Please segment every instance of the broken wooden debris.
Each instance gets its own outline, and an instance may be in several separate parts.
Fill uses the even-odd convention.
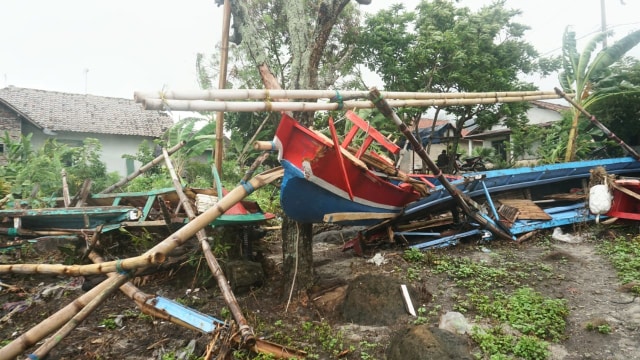
[[[406,285],[402,283],[401,288],[401,290],[405,306],[409,314],[415,317],[417,316],[409,293]]]

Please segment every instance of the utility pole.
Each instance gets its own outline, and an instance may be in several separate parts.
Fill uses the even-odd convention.
[[[605,0],[600,0],[601,6],[601,31],[605,34],[607,30],[606,17]],[[606,35],[603,41],[603,49],[607,48],[607,38]]]

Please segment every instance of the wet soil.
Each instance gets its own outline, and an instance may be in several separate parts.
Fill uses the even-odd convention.
[[[385,276],[411,286],[416,307],[423,306],[429,313],[426,326],[437,327],[440,315],[456,309],[456,302],[463,290],[444,274],[436,274],[427,267],[418,274],[407,275],[413,265],[402,257],[403,248],[388,245],[368,249],[363,257],[356,256],[352,250],[343,251],[343,246],[351,234],[334,228],[330,236],[318,236],[314,242],[314,259],[318,282],[308,294],[294,294],[289,300],[288,293],[289,285],[281,282],[281,246],[278,232],[272,232],[259,244],[266,276],[263,285],[235,295],[248,322],[260,338],[308,352],[315,359],[383,359],[392,338],[414,320],[410,315],[393,313],[388,323],[380,324],[345,317],[343,307],[350,286],[364,275]],[[490,263],[499,259],[519,263],[545,263],[553,274],[543,278],[531,273],[526,283],[545,296],[567,300],[570,311],[563,340],[551,345],[552,359],[640,359],[640,301],[623,288],[611,264],[596,251],[598,243],[618,236],[629,236],[629,229],[603,232],[584,229],[582,242],[572,243],[553,240],[550,232],[540,234],[520,244],[499,240],[484,242],[472,239],[451,247],[427,251],[434,254],[465,258]],[[51,351],[49,359],[194,359],[203,356],[212,340],[211,336],[142,314],[131,300],[120,293],[115,293]],[[1,274],[0,305],[0,341],[5,345],[83,294],[82,284],[92,279],[37,275]],[[138,278],[133,282],[145,293],[160,295],[222,320],[230,318],[224,299],[198,251],[184,255],[171,269]],[[44,251],[23,248],[0,253],[2,263],[61,263],[69,260],[69,254],[55,249]],[[587,324],[608,324],[612,330],[609,335],[589,330]],[[231,349],[229,358],[244,359],[251,357],[245,353]],[[341,351],[324,343],[339,337]],[[382,265],[371,261],[377,252],[385,260]],[[478,352],[473,342],[467,338],[470,352]],[[377,311],[367,303],[359,306],[367,311]],[[381,292],[378,297],[393,297],[398,295]],[[473,324],[474,314],[469,312],[466,317]],[[333,335],[321,336],[322,329]],[[40,343],[22,354],[33,351]]]

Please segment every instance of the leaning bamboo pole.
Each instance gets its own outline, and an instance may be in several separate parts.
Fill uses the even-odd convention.
[[[163,155],[159,155],[148,163],[142,166],[137,170],[114,184],[105,189],[100,192],[100,194],[105,194],[109,193],[119,187],[124,185],[133,179],[147,171],[154,166],[159,163],[164,159]],[[184,140],[179,143],[166,151],[170,154],[172,154],[177,151],[185,145],[187,144]]]
[[[127,271],[140,268],[144,268],[154,264],[159,264],[164,262],[168,253],[196,234],[197,231],[207,226],[234,205],[255,190],[269,183],[282,176],[283,171],[280,167],[257,175],[247,182],[233,189],[214,206],[198,216],[152,248],[140,256],[98,264],[80,265],[45,264],[16,264],[0,265],[0,273],[45,274],[57,274],[71,276],[75,276]]]
[[[255,336],[252,329],[248,324],[225,276],[217,260],[213,254],[210,247],[205,230],[202,228],[195,233],[200,243],[208,265],[213,275],[217,282],[225,301],[241,332],[241,344],[250,347],[255,345]],[[182,190],[181,183],[166,150],[163,150],[166,165],[171,176],[174,186],[186,213],[190,221],[196,218],[196,214],[193,208],[193,204],[189,200]],[[224,194],[218,194],[219,200]]]
[[[54,334],[47,339],[33,354],[29,355],[29,359],[42,359],[74,329],[83,321],[103,302],[115,291],[122,285],[128,281],[129,276],[125,275],[117,275],[109,279],[111,279],[109,286],[98,294],[85,306],[63,326]]]
[[[415,137],[408,128],[391,108],[387,102],[377,89],[372,88],[370,92],[370,98],[380,112],[386,117],[394,122],[398,128],[405,136],[416,152],[434,174],[456,202],[468,216],[472,218],[480,224],[485,227],[495,235],[504,239],[511,240],[512,236],[481,215],[478,210],[474,211],[468,204],[472,200],[451,184],[446,178],[439,167],[429,158],[421,144]]]
[[[348,100],[360,98],[367,99],[370,91],[363,91],[315,90],[303,90],[247,89],[213,89],[209,90],[168,91],[150,92],[134,92],[134,100],[140,103],[148,99],[156,98],[166,100],[204,100],[213,101],[255,99],[314,99],[328,98]],[[486,92],[441,93],[425,92],[399,92],[381,91],[382,96],[388,99],[451,99],[484,98],[555,95],[555,91],[520,91]]]
[[[614,133],[609,130],[606,126],[597,120],[595,116],[591,114],[583,107],[566,94],[560,89],[556,87],[555,90],[557,94],[566,100],[580,112],[588,118],[590,122],[600,129],[608,138],[614,141],[635,159],[640,161],[640,155],[632,147],[627,144]]]
[[[334,111],[343,109],[366,108],[375,108],[375,104],[370,101],[313,102],[285,102],[257,101],[253,102],[241,101],[215,101],[193,100],[174,100],[158,98],[146,98],[142,102],[144,109],[149,110],[198,111],[220,111],[243,112],[278,111]],[[391,100],[387,101],[391,107],[418,107],[441,106],[455,106],[498,103],[519,102],[559,98],[558,94],[545,94],[543,95],[524,95],[449,99]]]

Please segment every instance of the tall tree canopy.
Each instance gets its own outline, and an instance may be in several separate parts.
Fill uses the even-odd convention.
[[[233,42],[239,45],[240,56],[246,58],[253,69],[257,68],[261,78],[262,87],[274,89],[331,89],[339,78],[352,72],[355,62],[352,53],[355,47],[355,39],[358,35],[360,22],[358,10],[350,0],[247,0],[231,2],[231,10],[233,17]],[[285,218],[283,222],[283,270],[286,284],[293,284],[300,289],[308,288],[313,283],[313,269],[311,224],[298,224]],[[295,116],[303,123],[309,124],[313,119],[313,114],[303,113]],[[362,4],[368,4],[371,0],[356,0]],[[220,5],[223,0],[216,0]]]
[[[511,91],[535,89],[535,85],[521,82],[518,76],[541,70],[552,70],[540,67],[536,60],[538,55],[534,48],[523,39],[527,27],[512,20],[521,11],[505,8],[505,0],[497,1],[476,11],[463,7],[457,7],[456,2],[447,0],[424,1],[420,3],[415,12],[407,11],[399,4],[366,20],[366,28],[362,36],[361,58],[366,65],[381,76],[387,87],[394,90],[448,92]],[[455,115],[456,140],[452,146],[455,150],[464,126],[472,119],[483,128],[487,128],[504,119],[513,126],[525,123],[524,114],[528,105],[524,103],[448,107],[447,111]]]

